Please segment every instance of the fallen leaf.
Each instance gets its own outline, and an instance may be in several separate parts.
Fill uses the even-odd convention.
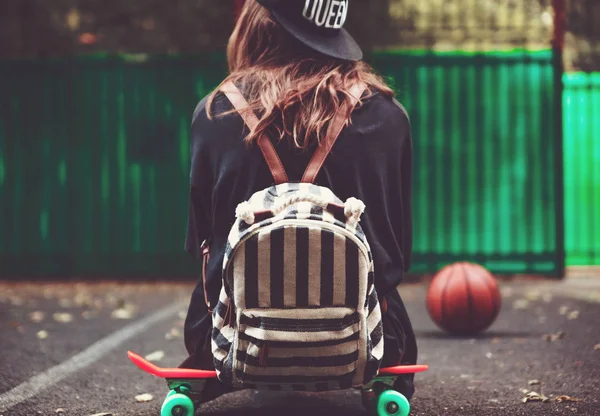
[[[132,315],[133,314],[129,311],[124,309],[116,309],[111,313],[111,317],[114,319],[131,319]]]
[[[600,351],[600,344],[596,344],[594,347],[594,350]]]
[[[528,385],[532,386],[535,385],[539,385],[542,383],[539,380],[535,379],[534,380],[530,380],[528,381]]]
[[[66,313],[62,312],[60,313],[55,313],[54,312],[53,317],[55,321],[65,323],[72,322],[73,318],[73,317],[70,313]]]
[[[74,301],[77,306],[89,307],[92,305],[92,301],[91,297],[88,293],[84,293],[80,292],[80,293],[75,294]]]
[[[67,298],[60,298],[58,302],[59,306],[60,306],[63,308],[71,308],[72,306],[72,300]]]
[[[186,319],[187,313],[185,310],[180,310],[178,313],[178,317],[181,319]]]
[[[13,306],[21,306],[24,304],[24,300],[22,298],[15,296],[11,296],[10,301]]]
[[[65,411],[65,409],[61,408],[59,408],[54,411],[57,413],[64,413]]]
[[[163,351],[156,351],[154,352],[149,354],[145,356],[145,359],[149,361],[160,361],[164,356],[165,355]]]
[[[581,399],[575,398],[565,395],[556,396],[554,400],[559,403],[564,402],[579,402],[584,401]]]
[[[499,344],[501,340],[499,339],[501,338],[495,337],[489,342],[492,344]]]
[[[493,356],[494,355],[490,352],[488,352],[485,354],[486,358],[491,359]]]
[[[529,306],[529,301],[526,299],[518,299],[513,302],[513,309],[521,310],[523,309],[527,309]]]
[[[573,310],[567,314],[567,319],[571,320],[578,319],[580,312],[577,310]]]
[[[37,332],[37,337],[40,339],[46,339],[48,336],[48,332],[44,330],[39,330],[41,331]]]
[[[111,313],[111,317],[114,319],[130,319],[133,317],[135,310],[134,306],[130,304],[121,304]]]
[[[540,298],[541,294],[539,291],[535,290],[531,290],[527,292],[526,291],[525,297],[527,300],[534,301],[538,300]]]
[[[567,313],[569,308],[566,306],[561,306],[559,309],[559,314],[562,315],[566,315]]]
[[[169,332],[165,334],[165,339],[170,340],[178,339],[181,338],[181,332],[176,328],[172,328]]]
[[[543,335],[543,339],[549,342],[553,342],[558,340],[564,338],[565,334],[563,331],[560,331],[556,333],[545,334]]]
[[[86,33],[82,33],[79,38],[79,42],[84,45],[91,45],[97,42],[97,36],[94,34],[87,32]]]
[[[30,320],[35,323],[39,323],[43,321],[45,318],[45,313],[41,311],[33,311],[35,312],[31,312],[29,315]]]
[[[73,7],[68,13],[66,16],[66,25],[71,31],[75,31],[76,30],[80,27],[81,17],[80,13],[75,9]]]
[[[18,332],[23,333],[25,332],[25,329],[22,324],[16,321],[10,321],[6,323],[9,327],[14,329]]]
[[[545,402],[549,401],[549,398],[542,394],[538,393],[534,391],[530,391],[525,394],[525,396],[522,400],[523,403],[526,403],[530,401],[538,401]]]
[[[86,310],[82,312],[81,315],[83,319],[88,320],[92,319],[98,316],[99,312],[90,310]]]
[[[145,393],[146,394],[142,394],[135,396],[136,401],[139,402],[148,402],[152,400],[153,400],[153,396],[151,394]]]
[[[544,295],[543,293],[542,300],[546,303],[550,303],[553,299],[553,295],[550,293],[545,293]]]

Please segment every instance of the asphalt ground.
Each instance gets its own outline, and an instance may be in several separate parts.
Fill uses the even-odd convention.
[[[0,283],[0,416],[65,415],[91,416],[96,415],[158,416],[167,389],[165,381],[140,371],[127,359],[127,349],[145,355],[153,353],[159,366],[177,366],[186,356],[181,335],[184,316],[192,284],[150,283],[144,284],[88,283]],[[420,351],[419,362],[429,364],[430,371],[417,375],[417,391],[412,404],[412,415],[432,416],[437,415],[600,415],[600,276],[588,276],[559,282],[526,280],[501,283],[503,303],[500,315],[491,329],[476,337],[456,338],[441,332],[428,317],[425,307],[426,284],[409,284],[399,287],[416,329]],[[311,415],[366,415],[357,391],[315,394],[299,393],[262,393],[243,391],[226,395],[202,406],[200,413],[206,415]],[[545,401],[523,401],[528,390],[531,396]],[[143,394],[153,396],[149,401],[139,401],[136,397]]]

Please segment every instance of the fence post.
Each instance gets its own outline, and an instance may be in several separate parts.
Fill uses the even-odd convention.
[[[555,177],[556,216],[555,220],[557,265],[556,273],[558,277],[564,277],[566,264],[565,240],[564,195],[564,159],[563,104],[564,82],[563,78],[564,70],[563,52],[565,36],[566,16],[566,4],[565,0],[553,0],[554,18],[554,34],[552,42],[553,56],[554,82],[554,96],[555,115],[554,119],[555,127],[555,164],[556,168]]]

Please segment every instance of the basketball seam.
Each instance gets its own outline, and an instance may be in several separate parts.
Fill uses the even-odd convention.
[[[455,268],[452,268],[450,272],[446,278],[446,280],[443,287],[441,296],[440,325],[442,328],[446,328],[446,325],[444,325],[445,319],[445,307],[446,301],[445,299],[449,283],[454,272]]]
[[[468,278],[467,277],[468,270],[462,263],[460,266],[463,272],[463,277],[465,284],[467,297],[468,309],[468,322],[470,330],[474,330],[475,322],[473,315],[473,300]]]

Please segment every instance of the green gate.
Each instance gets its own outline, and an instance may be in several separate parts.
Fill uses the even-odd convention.
[[[568,265],[600,265],[600,73],[571,73],[564,76],[565,89],[563,98],[565,141],[564,149],[565,181],[565,240]]]

